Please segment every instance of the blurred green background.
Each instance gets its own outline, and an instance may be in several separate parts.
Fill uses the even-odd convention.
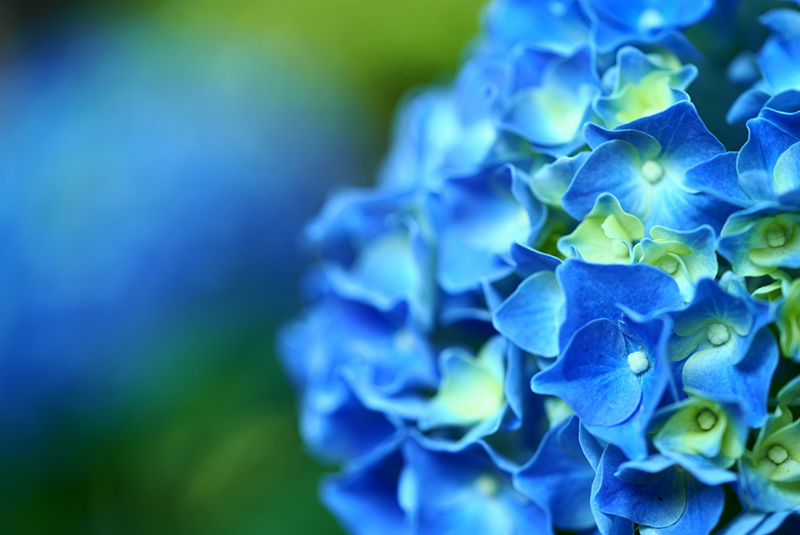
[[[326,469],[307,456],[298,437],[294,395],[277,361],[274,336],[277,326],[298,313],[302,306],[296,290],[302,260],[293,260],[266,281],[274,289],[254,294],[245,287],[240,294],[215,298],[236,301],[234,319],[223,321],[212,313],[213,304],[194,313],[191,292],[183,296],[187,303],[169,304],[181,318],[173,322],[139,321],[130,337],[144,342],[125,349],[133,360],[145,357],[156,364],[138,380],[109,387],[104,375],[91,375],[77,397],[59,393],[36,403],[39,421],[34,432],[7,425],[0,436],[0,515],[3,534],[98,533],[276,534],[341,533],[334,520],[320,505],[315,494],[319,477]],[[336,176],[305,177],[316,193],[291,214],[297,217],[274,231],[297,234],[300,220],[318,208],[325,190],[336,184],[368,184],[387,146],[393,110],[404,92],[418,85],[449,79],[455,71],[464,46],[477,31],[481,0],[404,0],[396,2],[365,0],[155,0],[118,2],[51,0],[5,1],[0,8],[0,78],[14,88],[17,57],[58,35],[80,34],[86,26],[115,35],[123,28],[135,27],[144,58],[158,57],[161,43],[179,42],[212,48],[267,50],[293,82],[302,84],[312,103],[318,91],[322,100],[306,127],[314,131],[313,117],[337,108],[336,117],[321,117],[329,137],[351,139],[349,164],[337,167],[336,154],[320,156],[317,168],[337,168]],[[288,90],[263,93],[279,109],[306,106]],[[24,180],[25,169],[37,156],[16,156],[21,175],[0,168],[2,181]],[[224,77],[228,65],[222,60],[207,64],[207,78]],[[0,120],[18,106],[10,96],[0,108]],[[90,327],[78,337],[77,346],[94,343]],[[298,238],[288,241],[283,256],[295,258]],[[51,183],[58,183],[63,165],[48,170]],[[146,316],[163,306],[155,302],[137,313]],[[272,197],[297,193],[277,187],[269,193]],[[27,379],[5,378],[25,391]],[[275,81],[269,72],[261,82],[268,91]],[[94,397],[98,387],[92,381],[106,382],[102,397]],[[20,358],[5,346],[5,363]],[[113,181],[116,177],[99,173],[95,181]],[[276,174],[264,169],[263,180],[277,180]],[[83,410],[86,405],[102,405],[102,410]],[[20,150],[8,142],[0,150]],[[14,287],[13,274],[2,283]],[[95,113],[90,101],[83,113]],[[275,251],[266,261],[277,263]],[[23,110],[42,108],[36,102]],[[44,104],[54,93],[43,93]],[[250,245],[258,250],[257,236]]]

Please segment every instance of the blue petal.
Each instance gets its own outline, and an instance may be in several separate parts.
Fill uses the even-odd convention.
[[[673,525],[681,518],[687,506],[686,476],[673,468],[657,474],[640,473],[636,479],[626,481],[614,475],[619,466],[626,461],[622,452],[613,446],[608,446],[603,456],[602,471],[598,471],[598,477],[602,478],[599,488],[594,497],[595,505],[603,512],[630,519],[635,523],[656,528],[663,528]]]
[[[581,451],[578,439],[580,422],[574,415],[549,430],[543,439],[534,457],[514,475],[514,483],[517,489],[531,499],[543,505],[550,513],[557,528],[567,530],[582,530],[591,529],[595,524],[590,507],[590,492],[595,473]]]
[[[723,402],[738,403],[746,412],[748,426],[759,429],[767,415],[767,401],[772,378],[778,363],[779,355],[776,341],[768,328],[762,328],[756,335],[745,357],[734,367],[725,355],[710,353],[694,356],[687,361],[682,372],[683,382],[686,387],[691,387],[711,399]]]
[[[631,370],[628,363],[628,350],[621,332],[615,323],[606,319],[598,319],[589,323],[575,333],[562,355],[553,366],[536,374],[532,381],[532,388],[537,393],[555,395],[565,400],[576,412],[585,424],[607,426],[618,424],[629,418],[638,407],[642,398],[642,389],[636,375]]]
[[[703,123],[692,103],[683,101],[675,104],[661,113],[638,119],[620,127],[639,131],[648,134],[658,141],[662,149],[660,158],[682,175],[687,168],[709,159],[714,156],[724,152],[724,147],[709,131]]]
[[[584,132],[587,144],[594,150],[604,143],[615,140],[626,141],[635,147],[639,154],[648,158],[657,156],[661,152],[661,147],[658,141],[648,134],[627,128],[627,125],[622,125],[612,130],[604,128],[593,123],[587,124]]]
[[[523,277],[526,277],[543,270],[550,271],[554,271],[562,261],[555,257],[523,245],[516,243],[511,246],[511,257],[516,267],[517,274]]]
[[[736,165],[738,153],[728,152],[716,156],[706,161],[687,169],[684,175],[684,184],[689,188],[703,192],[738,206],[747,207],[752,205],[753,201],[740,184]]]
[[[797,28],[800,24],[800,13],[786,9],[774,9],[761,17],[761,22],[775,32],[766,42],[758,54],[759,61],[764,77],[773,89],[778,92],[800,87],[800,40],[797,35]]]
[[[737,164],[737,170],[740,174],[752,170],[764,170],[771,177],[773,176],[775,165],[781,155],[792,145],[798,141],[795,137],[782,130],[767,120],[759,117],[748,121],[747,126],[749,133],[749,138],[739,153]]]
[[[553,271],[540,271],[525,279],[514,292],[493,314],[493,324],[498,331],[524,350],[540,356],[551,357],[558,355],[558,332],[563,315],[561,311],[564,305],[564,296]]]
[[[730,124],[740,123],[756,116],[761,111],[765,104],[770,99],[770,94],[764,91],[763,84],[758,84],[742,93],[733,104],[726,115],[726,121]]]
[[[621,305],[640,314],[656,314],[662,311],[679,309],[683,307],[684,301],[677,284],[672,277],[659,269],[644,264],[626,265],[601,265],[589,264],[573,258],[564,262],[556,271],[561,288],[564,289],[566,300],[566,317],[559,333],[560,346],[564,347],[575,331],[593,319],[606,318],[616,322],[624,316],[618,306]]]
[[[320,488],[320,498],[349,531],[356,535],[370,535],[376,533],[382,533],[388,535],[409,535],[410,525],[406,516],[398,501],[398,483],[403,464],[401,456],[396,449],[364,464],[324,479]]]
[[[522,526],[530,526],[534,535],[551,533],[546,513],[538,503],[525,499],[512,487],[511,474],[495,466],[483,447],[475,444],[457,453],[428,451],[413,440],[407,440],[403,449],[411,486],[415,487],[417,491],[408,493],[416,499],[411,505],[417,529],[414,533],[436,535],[512,535]]]
[[[719,521],[725,505],[725,494],[722,486],[709,486],[691,477],[685,477],[686,484],[687,504],[683,514],[675,524],[658,530],[659,535],[682,535],[690,533],[694,535],[709,535]]]
[[[635,146],[626,141],[612,140],[597,147],[578,171],[572,183],[562,197],[562,207],[576,220],[582,220],[592,209],[598,196],[605,192],[610,192],[618,199],[624,211],[643,219],[649,215],[651,206],[649,184],[640,177],[641,159]]]
[[[789,90],[772,97],[765,105],[760,114],[764,118],[795,137],[800,139],[800,91],[794,90]]]

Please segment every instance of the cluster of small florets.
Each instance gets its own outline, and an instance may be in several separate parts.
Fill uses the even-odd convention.
[[[800,12],[790,7],[767,12],[761,20],[772,33],[758,54],[738,58],[729,73],[757,72],[760,78],[728,111],[729,121],[747,120],[748,139],[738,152],[728,152],[706,127],[686,91],[698,70],[682,61],[697,51],[681,30],[734,3],[708,0],[496,0],[485,10],[483,31],[452,86],[429,89],[410,98],[401,112],[391,150],[374,188],[343,192],[333,197],[307,231],[324,259],[305,281],[311,306],[282,336],[283,359],[301,394],[301,432],[311,451],[344,467],[322,483],[321,499],[354,534],[547,534],[559,531],[649,535],[764,534],[790,527],[800,512],[800,423],[793,421],[792,407],[800,406],[800,103]]]

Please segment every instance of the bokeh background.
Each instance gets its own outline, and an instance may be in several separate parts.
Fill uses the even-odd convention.
[[[301,310],[297,279],[305,259],[299,242],[302,225],[337,186],[369,183],[387,146],[392,111],[407,89],[452,77],[466,41],[477,32],[480,0],[144,0],[140,1],[3,0],[0,4],[0,532],[6,534],[333,534],[342,532],[316,499],[316,483],[326,469],[306,455],[297,435],[294,395],[277,361],[273,342],[277,326]]]

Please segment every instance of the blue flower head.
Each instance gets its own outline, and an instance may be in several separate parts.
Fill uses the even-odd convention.
[[[800,106],[794,58],[800,18],[796,10],[774,11],[763,18],[773,33],[757,57],[741,53],[731,72],[744,84],[756,83],[730,113],[750,116],[747,143],[728,152],[706,126],[687,92],[699,69],[683,63],[696,49],[680,31],[704,19],[713,9],[713,0],[494,0],[483,13],[484,32],[475,41],[453,85],[423,90],[405,103],[377,189],[345,192],[331,199],[307,233],[322,258],[308,285],[315,304],[283,334],[285,364],[301,394],[301,428],[311,451],[343,464],[343,471],[325,481],[322,498],[353,533],[490,534],[575,532],[605,535],[707,535],[711,533],[762,535],[800,523],[800,435],[791,411],[800,404]],[[736,37],[718,23],[734,23],[735,0],[720,2],[712,22],[686,35],[707,34],[708,68]],[[725,502],[726,484],[740,497],[741,507]],[[697,100],[701,113],[715,113],[705,97]]]

